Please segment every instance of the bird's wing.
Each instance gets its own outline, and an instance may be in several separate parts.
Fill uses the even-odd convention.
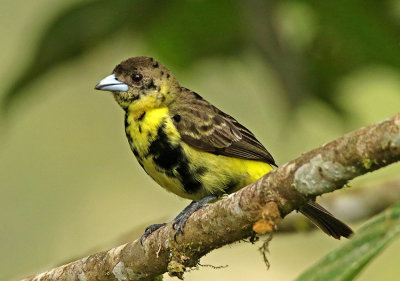
[[[182,140],[189,145],[197,149],[215,154],[244,159],[255,160],[262,161],[276,166],[275,162],[272,156],[250,131],[234,119],[234,118],[215,107],[195,93],[189,90],[185,89],[175,103],[170,106],[170,112],[173,122],[181,136]]]

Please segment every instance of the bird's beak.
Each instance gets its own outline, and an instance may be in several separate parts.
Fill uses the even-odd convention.
[[[96,90],[113,91],[121,91],[123,92],[128,91],[128,85],[116,79],[115,75],[113,74],[111,74],[100,81],[95,87]]]

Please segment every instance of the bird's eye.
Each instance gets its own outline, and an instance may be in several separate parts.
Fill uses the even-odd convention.
[[[132,75],[132,79],[134,83],[138,83],[139,82],[143,79],[143,75],[138,73],[136,73]]]

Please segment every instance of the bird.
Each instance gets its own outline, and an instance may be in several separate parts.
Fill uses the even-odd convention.
[[[170,70],[152,57],[139,56],[127,59],[118,64],[113,71],[95,86],[96,90],[109,91],[124,112],[125,133],[132,151],[140,165],[150,177],[165,189],[181,197],[192,200],[190,204],[175,217],[172,224],[175,231],[174,239],[183,233],[186,222],[193,213],[227,194],[235,192],[257,180],[277,167],[273,157],[249,129],[243,126],[234,118],[220,110],[197,93],[182,86]],[[298,210],[327,234],[337,239],[344,237],[348,238],[354,231],[316,202],[310,202]],[[140,240],[142,244],[150,234],[167,224],[165,222],[148,226]]]

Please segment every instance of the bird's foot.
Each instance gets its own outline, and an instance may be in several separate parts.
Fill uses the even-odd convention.
[[[142,247],[143,245],[143,243],[150,234],[157,230],[165,225],[166,225],[166,223],[162,223],[160,224],[155,224],[148,226],[145,230],[144,234],[141,236],[140,240]]]
[[[202,208],[208,203],[213,200],[217,198],[218,197],[214,195],[210,195],[205,197],[199,201],[193,201],[183,210],[179,213],[177,217],[174,218],[172,226],[175,231],[174,238],[174,239],[177,243],[177,237],[179,234],[183,234],[184,232],[183,230],[185,226],[187,221],[192,214],[198,210]]]

